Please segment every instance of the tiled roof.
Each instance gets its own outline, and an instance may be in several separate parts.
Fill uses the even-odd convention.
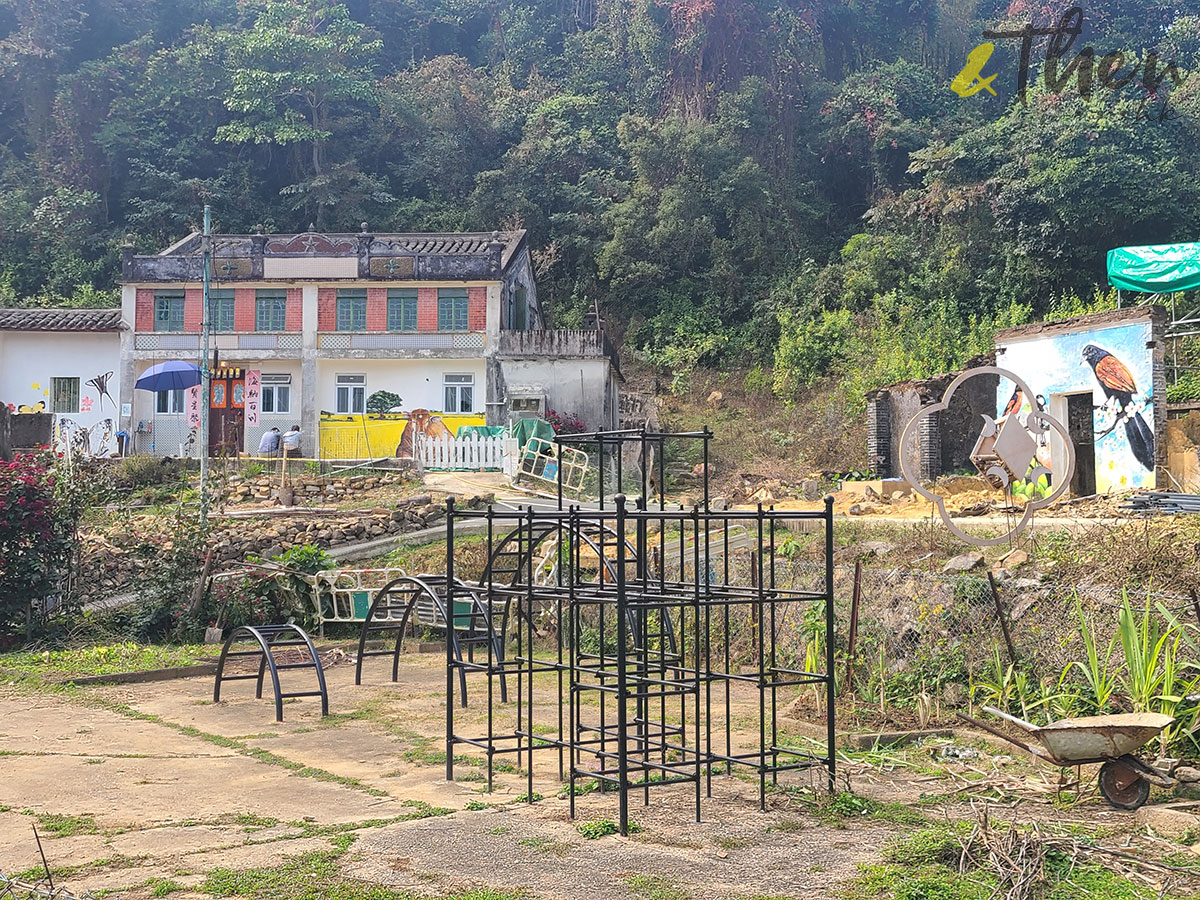
[[[76,308],[21,308],[17,309],[0,309],[0,330],[11,331],[103,332],[121,331],[121,308],[84,309]]]

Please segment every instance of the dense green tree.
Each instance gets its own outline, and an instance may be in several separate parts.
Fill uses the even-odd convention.
[[[1081,100],[1075,78],[1048,94],[1040,74],[1046,40],[1035,45],[1027,105],[1014,99],[1015,42],[1006,42],[991,63],[999,95],[956,96],[948,87],[986,27],[1057,21],[1058,7],[1035,0],[346,0],[0,0],[0,303],[114,302],[119,248],[128,233],[143,251],[165,245],[195,225],[202,204],[212,204],[218,230],[357,229],[528,229],[541,295],[558,324],[577,325],[594,305],[629,349],[680,373],[697,363],[776,362],[775,385],[784,395],[831,373],[858,393],[873,380],[922,374],[963,361],[1000,325],[1064,309],[1063,296],[1090,297],[1103,276],[1103,254],[1114,244],[1200,238],[1200,27],[1178,2],[1119,0],[1086,10],[1084,30],[1064,62],[1090,43],[1098,56],[1119,49],[1139,76],[1116,93],[1103,87]],[[1151,51],[1177,66],[1149,99],[1139,82]]]
[[[290,148],[295,181],[283,190],[295,200],[291,208],[314,215],[323,227],[334,223],[337,210],[362,211],[369,202],[385,203],[391,199],[380,179],[360,170],[346,143],[378,101],[371,60],[382,48],[382,43],[367,27],[351,18],[348,7],[325,0],[267,0],[249,28],[220,31],[213,36],[231,81],[225,104],[232,114],[231,120],[215,129],[217,141]]]

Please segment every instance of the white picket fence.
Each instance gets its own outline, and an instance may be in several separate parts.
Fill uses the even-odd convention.
[[[503,464],[504,438],[500,436],[486,437],[475,434],[459,437],[445,436],[438,438],[422,438],[417,442],[416,453],[422,467],[426,469],[475,471],[501,469]]]

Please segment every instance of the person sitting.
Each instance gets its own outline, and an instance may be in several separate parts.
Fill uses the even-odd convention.
[[[260,441],[258,452],[260,457],[273,457],[277,455],[280,447],[281,436],[278,427],[273,427],[264,433]]]
[[[284,453],[287,457],[292,458],[301,456],[300,442],[301,440],[301,429],[299,424],[294,424],[290,430],[282,435],[282,446]]]

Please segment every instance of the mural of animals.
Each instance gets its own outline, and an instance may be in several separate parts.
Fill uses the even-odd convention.
[[[1044,409],[1057,397],[1091,393],[1096,490],[1100,493],[1155,487],[1155,455],[1153,373],[1152,331],[1150,321],[1139,321],[1076,332],[1046,335],[1003,343],[997,364],[1018,373],[1038,393],[1034,402]],[[1026,414],[1031,410],[1030,398],[1014,395],[1014,384],[1001,378],[997,391],[997,410]]]

